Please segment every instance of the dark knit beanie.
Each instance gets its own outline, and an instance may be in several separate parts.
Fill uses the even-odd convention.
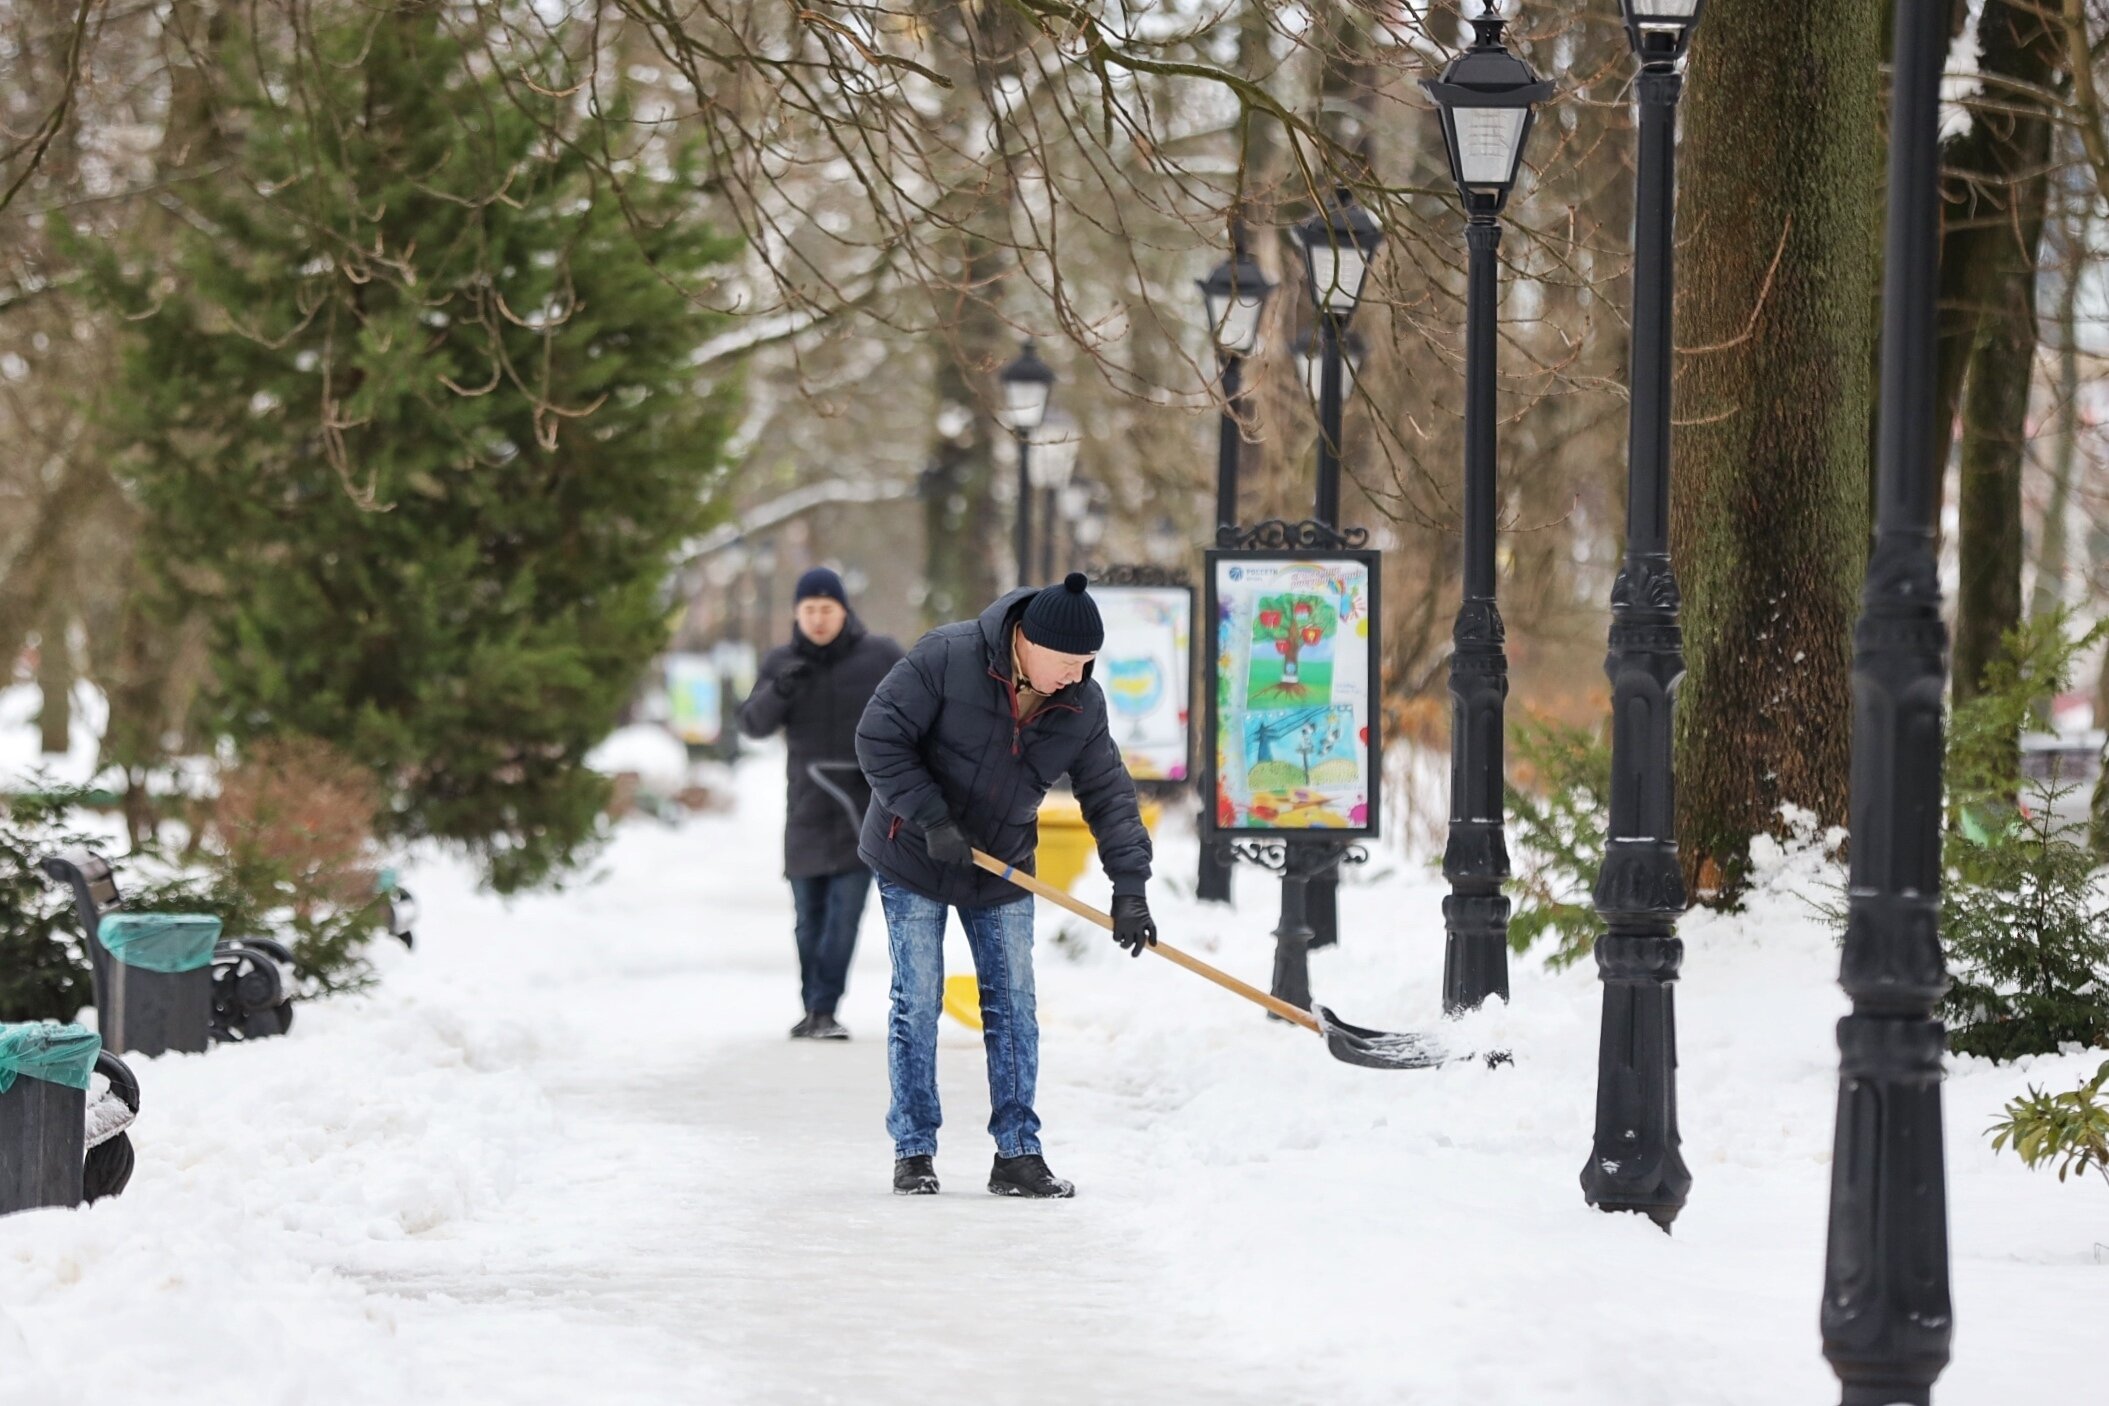
[[[1022,621],[1023,636],[1032,644],[1064,654],[1082,655],[1097,654],[1104,642],[1104,630],[1097,605],[1086,592],[1089,579],[1082,573],[1070,573],[1062,584],[1041,589],[1027,604]]]
[[[794,604],[810,598],[822,597],[831,599],[847,607],[845,591],[839,575],[833,570],[823,567],[815,567],[802,574],[797,583],[794,595]]]

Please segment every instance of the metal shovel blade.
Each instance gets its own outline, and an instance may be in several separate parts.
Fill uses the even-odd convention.
[[[1506,1051],[1496,1051],[1481,1057],[1472,1053],[1454,1054],[1440,1039],[1426,1034],[1381,1032],[1346,1023],[1321,1004],[1312,1007],[1331,1055],[1345,1063],[1377,1069],[1424,1069],[1473,1058],[1482,1058],[1491,1067],[1511,1061]]]

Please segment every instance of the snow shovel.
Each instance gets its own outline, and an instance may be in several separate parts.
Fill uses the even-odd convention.
[[[1160,940],[1148,950],[1323,1038],[1334,1058],[1350,1064],[1378,1069],[1418,1069],[1435,1067],[1471,1055],[1453,1055],[1438,1039],[1424,1034],[1379,1032],[1342,1022],[1322,1005],[1308,1012],[1258,989]],[[1115,925],[1110,916],[977,849],[973,851],[974,864],[1111,932]],[[1489,1065],[1507,1061],[1505,1053],[1485,1057]]]

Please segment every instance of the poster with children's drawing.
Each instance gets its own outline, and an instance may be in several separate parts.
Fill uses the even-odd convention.
[[[1093,674],[1107,698],[1110,729],[1129,772],[1138,781],[1186,781],[1190,765],[1190,662],[1194,592],[1186,587],[1105,585],[1092,588],[1106,632]]]
[[[1216,829],[1226,831],[1331,831],[1373,836],[1377,830],[1376,625],[1377,556],[1366,552],[1303,554],[1212,552],[1207,609],[1215,627],[1211,677]]]
[[[669,712],[668,727],[678,739],[691,746],[712,746],[719,742],[723,729],[723,684],[717,664],[706,654],[676,653],[666,656],[665,673]]]

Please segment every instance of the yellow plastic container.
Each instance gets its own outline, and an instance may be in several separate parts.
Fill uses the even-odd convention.
[[[1036,853],[1036,875],[1041,881],[1069,892],[1083,873],[1094,850],[1094,841],[1078,804],[1072,796],[1060,793],[1043,801],[1038,814],[1039,841]],[[1162,810],[1156,802],[1144,800],[1140,807],[1143,823],[1153,834]]]
[[[979,1031],[983,1029],[977,977],[972,973],[948,975],[945,979],[942,1002],[943,1011],[971,1030]]]

